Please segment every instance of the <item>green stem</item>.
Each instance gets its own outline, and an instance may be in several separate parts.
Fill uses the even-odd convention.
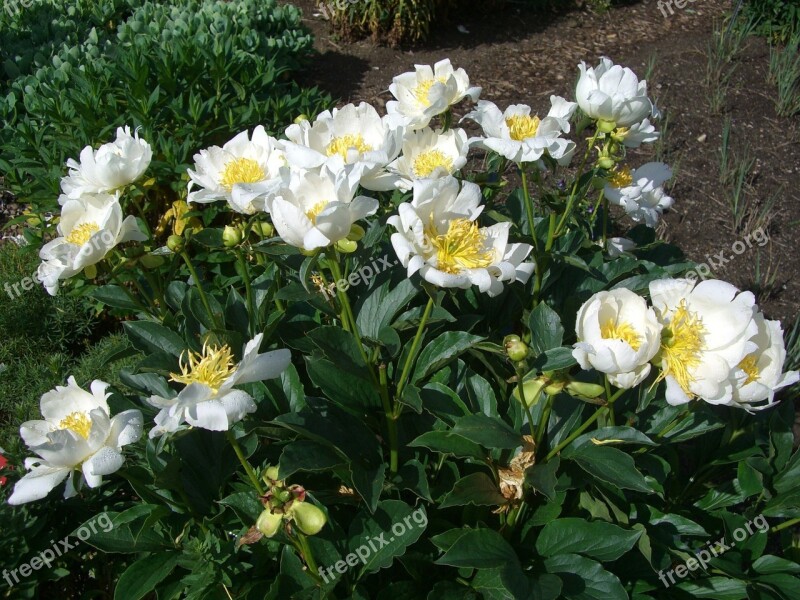
[[[576,177],[564,212],[556,228],[555,232],[556,236],[560,233],[572,211],[578,188],[580,179],[592,150],[599,134],[599,130],[595,128],[595,132],[589,143],[580,166],[577,171]]]
[[[410,370],[415,358],[426,326],[434,307],[434,299],[430,297],[419,325],[409,353],[406,359],[399,382],[398,383],[395,396],[397,400],[395,408],[395,414],[398,418],[403,406],[399,401],[402,396]]]
[[[775,533],[793,526],[799,524],[800,524],[800,517],[794,518],[784,522],[770,529],[770,533]]]
[[[609,424],[613,427],[615,424],[615,414],[613,408],[613,402],[616,398],[612,399],[610,384],[607,374],[604,378],[604,382],[606,394],[606,398],[609,406]]]
[[[655,436],[658,438],[663,438],[677,426],[690,411],[687,409],[680,413],[677,417],[660,432]]]
[[[543,410],[543,413],[537,428],[536,434],[534,438],[535,445],[534,452],[537,451],[544,438],[552,407],[553,396],[548,394],[545,406]]]
[[[523,382],[524,372],[518,367],[516,371],[518,383],[518,389],[521,401],[527,415],[530,434],[536,440],[534,426],[531,410],[526,400]],[[538,390],[534,398],[531,399],[531,404],[537,399],[542,390]]]
[[[252,287],[251,279],[249,273],[249,267],[241,250],[237,248],[235,251],[241,270],[241,275],[245,285],[246,293],[246,299],[248,311],[250,317],[249,322],[249,332],[251,336],[257,331],[261,329],[259,316],[255,310],[255,302]]]
[[[552,248],[555,238],[556,222],[556,216],[554,212],[551,211],[549,221],[548,237],[545,249],[548,253]]]
[[[396,474],[399,465],[398,458],[399,454],[398,447],[397,418],[395,417],[388,390],[388,381],[386,365],[382,364],[379,367],[379,376],[380,382],[381,398],[387,426],[389,446],[390,448],[390,474]]]
[[[378,383],[373,372],[372,365],[364,349],[353,312],[346,293],[337,284],[337,294],[342,305],[342,317],[347,319],[350,324],[350,329],[355,339],[360,354],[370,374],[372,380],[376,387]],[[329,260],[328,262],[333,276],[337,282],[342,280],[342,274],[337,260]]]
[[[301,531],[295,529],[294,534],[296,535],[299,547],[301,551],[303,558],[308,566],[309,572],[318,583],[321,583],[317,564],[307,538]]]
[[[264,495],[265,491],[259,479],[254,470],[244,455],[243,451],[236,438],[234,433],[230,430],[226,431],[226,436],[230,443],[240,462],[244,468],[253,486],[260,496]]]
[[[202,282],[199,277],[195,268],[185,250],[181,254],[181,255],[190,272],[202,302],[207,313],[215,326],[220,329],[222,328],[215,314],[212,310],[205,292],[202,286]]]
[[[604,406],[597,409],[593,415],[588,419],[576,430],[549,453],[545,456],[545,461],[548,461],[555,456],[562,450],[583,433],[600,417],[602,413],[608,410],[608,406]]]
[[[276,276],[275,276],[276,294],[282,287],[282,280],[281,276],[280,267],[276,265]],[[286,307],[282,300],[278,298],[273,296],[276,308],[280,312],[286,312]]]
[[[527,177],[524,167],[520,165],[522,184],[525,206],[530,232],[533,242],[534,249],[538,252],[538,241],[536,236],[535,225],[533,201],[530,195]]]

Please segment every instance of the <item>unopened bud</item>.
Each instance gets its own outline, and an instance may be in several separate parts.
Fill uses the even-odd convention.
[[[173,253],[178,253],[182,252],[185,247],[184,239],[180,236],[176,235],[170,235],[167,241],[167,246]]]
[[[555,381],[547,385],[544,390],[546,394],[551,396],[559,394],[566,386],[568,382],[560,381]]]
[[[607,121],[601,119],[597,121],[597,128],[599,132],[606,133],[610,133],[614,131],[617,127],[616,122],[612,121]]]
[[[96,278],[97,276],[97,270],[96,265],[89,265],[84,268],[84,274],[88,279],[92,280]]]
[[[280,481],[278,476],[279,472],[278,467],[273,466],[269,466],[265,471],[262,477],[263,480],[266,484],[271,485],[275,482]]]
[[[542,380],[542,378],[528,380],[523,382],[522,386],[524,394],[525,403],[530,407],[535,406],[537,403],[542,390],[544,387],[546,382]],[[512,394],[518,401],[522,402],[522,398],[520,396],[519,386],[515,386]]]
[[[307,535],[315,535],[321,531],[327,521],[327,518],[324,512],[316,506],[307,502],[297,502],[291,505],[290,511],[298,528]]]
[[[347,239],[351,241],[356,242],[360,241],[364,236],[366,232],[361,226],[357,224],[353,224],[349,233]]]
[[[145,252],[143,246],[136,244],[138,245],[131,246],[125,249],[125,256],[128,258],[137,258],[142,256]]]
[[[164,258],[161,256],[150,255],[146,255],[140,258],[140,262],[145,268],[149,270],[158,268],[164,264]]]
[[[504,346],[507,356],[513,361],[523,361],[528,355],[528,346],[523,342],[519,336],[515,335],[509,335],[504,338]]]
[[[299,124],[306,121],[310,121],[309,120],[308,116],[304,114],[300,114],[299,116],[295,118],[294,122],[295,124]]]
[[[609,157],[600,157],[596,163],[598,167],[602,169],[609,170],[613,169],[615,165],[615,161]]]
[[[271,238],[274,234],[274,226],[267,222],[257,222],[252,224],[252,231],[257,235],[262,238]]]
[[[338,241],[335,245],[336,249],[341,252],[347,254],[353,253],[357,250],[358,246],[357,242],[347,239]]]
[[[242,232],[240,228],[228,225],[224,227],[222,238],[224,247],[230,248],[234,247],[238,245],[242,242]]]
[[[592,399],[602,395],[606,389],[603,386],[591,383],[576,381],[571,381],[566,386],[566,391],[572,396],[581,399]]]
[[[260,515],[256,523],[256,528],[266,537],[271,538],[276,534],[283,520],[283,515],[272,513],[269,509],[265,509]]]

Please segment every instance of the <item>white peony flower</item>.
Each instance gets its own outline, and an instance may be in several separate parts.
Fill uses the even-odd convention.
[[[750,340],[758,347],[738,363],[732,374],[733,382],[733,392],[732,405],[742,407],[749,411],[765,409],[773,405],[775,392],[800,381],[800,374],[796,371],[783,372],[786,355],[783,332],[779,321],[766,320],[763,314],[759,312],[754,317],[759,332]]]
[[[636,243],[627,238],[619,237],[612,237],[607,240],[606,250],[610,258],[617,258],[620,256],[627,255],[636,248]]]
[[[402,156],[392,163],[388,168],[401,176],[396,186],[404,191],[411,190],[414,181],[422,179],[433,179],[453,175],[466,165],[469,148],[466,132],[462,129],[452,129],[446,132],[436,131],[426,128],[416,131],[410,131],[406,134],[402,148]]]
[[[29,471],[15,486],[8,504],[17,505],[41,499],[67,478],[64,498],[73,497],[77,491],[71,476],[75,470],[83,474],[83,479],[90,488],[101,485],[103,476],[116,472],[124,463],[121,447],[135,442],[141,437],[143,424],[142,413],[137,410],[125,411],[111,418],[107,400],[111,393],[106,393],[108,384],[98,380],[93,381],[90,387],[91,393],[80,388],[71,376],[66,387],[60,386],[42,396],[39,407],[44,420],[27,421],[21,425],[20,434],[26,444],[39,458],[27,458],[24,465]]]
[[[116,141],[102,145],[96,152],[90,146],[86,146],[80,154],[80,163],[71,158],[66,163],[70,170],[67,177],[62,178],[61,187],[64,194],[70,199],[77,199],[86,194],[97,194],[113,192],[137,180],[146,170],[152,160],[152,149],[146,141],[138,137],[138,130],[131,137],[130,126],[117,128]]]
[[[289,244],[308,251],[328,246],[346,238],[350,234],[353,224],[357,221],[375,213],[379,205],[377,200],[363,196],[353,198],[359,182],[351,180],[344,171],[333,173],[324,168],[320,174],[314,171],[297,171],[293,172],[288,186],[280,191],[269,205],[273,223],[279,235]]]
[[[582,61],[579,67],[581,73],[576,90],[576,100],[583,112],[592,118],[616,123],[620,127],[629,127],[642,121],[653,114],[653,105],[647,95],[646,81],[639,81],[636,75],[628,68],[623,68],[604,57],[596,68],[590,68]]]
[[[629,127],[620,127],[616,129],[612,135],[627,148],[638,148],[644,143],[653,143],[659,139],[660,133],[656,131],[655,126],[651,123],[649,119],[645,118],[644,120]]]
[[[672,171],[666,164],[658,162],[650,162],[631,172],[629,168],[623,168],[612,173],[610,178],[604,189],[604,195],[612,204],[623,207],[629,217],[636,222],[644,223],[650,227],[655,227],[663,211],[671,207],[675,201],[663,190],[663,184],[672,177]]]
[[[141,232],[134,217],[130,215],[123,220],[118,191],[114,196],[105,194],[85,195],[77,200],[68,200],[63,207],[58,228],[59,237],[46,244],[40,251],[40,257],[43,261],[39,268],[37,276],[51,295],[55,295],[58,288],[58,281],[72,277],[86,267],[99,263],[115,246],[128,241],[144,241],[148,237]]]
[[[264,334],[258,334],[244,347],[242,360],[236,366],[230,347],[226,345],[220,347],[204,345],[202,353],[188,352],[186,360],[181,362],[181,373],[171,373],[171,380],[187,385],[182,391],[172,398],[150,397],[147,402],[161,410],[155,418],[156,426],[150,432],[149,437],[153,438],[179,430],[184,422],[192,426],[214,431],[226,431],[257,408],[252,396],[243,391],[234,389],[234,386],[278,377],[290,364],[291,356],[289,350],[284,349],[258,354]]]
[[[607,375],[610,382],[618,388],[630,389],[643,381],[652,370],[649,362],[659,350],[661,338],[661,327],[652,308],[648,307],[646,300],[628,289],[620,289],[598,292],[582,305],[577,315],[576,326],[577,342],[572,354],[583,369],[593,368]]]
[[[568,133],[570,129],[569,120],[576,109],[577,105],[557,96],[551,96],[551,108],[547,116],[541,120],[538,116],[531,116],[531,108],[526,105],[512,105],[503,112],[493,103],[486,101],[480,101],[476,110],[468,114],[463,118],[473,120],[481,125],[485,137],[471,139],[469,144],[496,152],[515,163],[536,162],[546,152],[560,164],[565,165],[569,163],[576,147],[574,142],[561,137],[562,133]]]
[[[399,232],[391,236],[392,244],[409,277],[417,272],[427,281],[441,287],[466,289],[473,285],[492,296],[498,295],[503,289],[503,282],[517,281],[526,282],[534,270],[533,263],[522,263],[532,250],[528,244],[508,243],[509,223],[500,223],[487,227],[480,227],[476,221],[482,210],[480,187],[468,181],[459,190],[459,182],[452,177],[438,180],[421,180],[414,183],[412,202],[400,204],[397,215],[390,217],[387,222]]]
[[[468,97],[475,103],[481,94],[481,87],[470,87],[469,77],[462,68],[454,70],[449,58],[436,63],[433,68],[427,65],[415,65],[415,71],[404,73],[395,77],[389,89],[396,100],[387,102],[387,112],[391,115],[399,115],[407,126],[413,129],[420,129],[426,127],[434,117],[444,113],[452,106]]]
[[[750,340],[759,331],[754,316],[757,310],[752,292],[741,292],[731,284],[716,280],[709,280],[698,283],[685,279],[665,279],[652,282],[649,287],[653,306],[663,327],[661,350],[654,361],[662,370],[661,378],[667,381],[666,399],[670,405],[684,404],[698,396],[712,404],[731,404],[733,397],[732,370],[748,355],[756,351],[758,346]]]
[[[357,106],[352,104],[321,113],[313,123],[306,121],[289,126],[286,130],[288,141],[284,142],[289,163],[296,169],[317,169],[323,166],[333,172],[344,171],[360,180],[361,185],[374,191],[389,190],[395,188],[396,178],[387,174],[383,169],[400,154],[404,128],[398,126],[395,119],[380,116],[373,106],[362,102]]]
[[[203,204],[223,200],[237,213],[251,215],[264,210],[267,202],[285,180],[287,163],[281,142],[268,135],[263,126],[257,126],[250,139],[247,131],[240,133],[222,147],[214,146],[201,151],[194,156],[195,170],[188,170],[189,178],[187,202]]]

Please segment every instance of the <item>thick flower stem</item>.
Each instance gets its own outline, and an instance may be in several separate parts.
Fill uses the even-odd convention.
[[[581,164],[577,171],[577,175],[567,202],[567,205],[563,214],[555,230],[555,235],[558,236],[565,225],[567,220],[572,212],[580,180],[580,176],[583,172],[589,157],[600,132],[596,127],[594,134],[590,140]]]
[[[689,408],[683,411],[665,427],[662,431],[658,433],[656,437],[660,439],[663,438],[677,426],[689,412]]]
[[[294,528],[293,534],[288,537],[290,541],[301,557],[305,562],[308,568],[306,572],[315,582],[318,586],[322,587],[323,583],[322,579],[319,574],[319,569],[307,539],[303,533]]]
[[[516,368],[517,382],[520,399],[525,410],[529,425],[530,435],[536,440],[536,436],[531,410],[525,396],[523,381],[524,374],[521,368]],[[531,404],[537,399],[542,390],[538,390],[534,398],[531,399]]]
[[[254,470],[247,460],[239,443],[232,431],[226,431],[226,436],[233,449],[246,472],[251,483],[259,495],[260,496],[264,495],[265,491],[259,479]]]
[[[162,319],[167,315],[167,306],[163,292],[157,280],[148,272],[144,269],[143,273],[145,278],[148,282],[153,291],[155,298],[159,304],[158,308]]]
[[[237,248],[235,252],[241,271],[241,275],[244,282],[246,293],[246,299],[248,311],[250,317],[249,321],[250,335],[261,329],[259,315],[255,309],[255,304],[248,264],[242,252]]]
[[[605,412],[609,409],[606,405],[596,410],[594,414],[588,419],[576,430],[546,455],[545,462],[551,459],[583,433]]]
[[[277,268],[276,273],[275,281],[276,287],[276,294],[282,287],[282,281],[280,268]],[[283,302],[280,298],[274,297],[274,300],[276,308],[279,312],[286,312],[286,307]]]
[[[534,208],[532,199],[530,194],[527,175],[523,165],[520,165],[520,169],[522,182],[522,187],[524,196],[525,206],[530,232],[533,242],[534,250],[538,253],[538,241],[536,235],[535,227]]]
[[[421,320],[409,353],[406,359],[402,373],[397,385],[396,394],[395,416],[399,417],[403,406],[400,400],[408,378],[411,367],[415,359],[426,326],[434,307],[434,299],[430,297]]]
[[[778,525],[770,529],[770,533],[775,533],[791,527],[795,525],[800,524],[800,518],[793,518]]]
[[[216,328],[222,328],[215,314],[212,310],[205,292],[202,287],[202,283],[194,266],[185,250],[181,254],[181,255],[194,281],[196,289],[197,289],[202,302],[206,311]]]
[[[547,429],[547,425],[549,421],[550,415],[552,408],[553,396],[548,394],[544,409],[534,437],[534,443],[535,445],[534,452],[536,452],[542,442]]]
[[[381,399],[386,420],[390,453],[390,473],[395,474],[398,469],[398,443],[397,422],[388,392],[388,381],[386,365],[382,364],[379,368],[379,372]]]

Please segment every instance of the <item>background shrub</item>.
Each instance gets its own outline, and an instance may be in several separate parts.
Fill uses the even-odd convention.
[[[748,0],[745,5],[748,16],[757,23],[756,29],[757,33],[767,36],[774,41],[787,42],[794,33],[800,33],[800,4],[795,0]]]

